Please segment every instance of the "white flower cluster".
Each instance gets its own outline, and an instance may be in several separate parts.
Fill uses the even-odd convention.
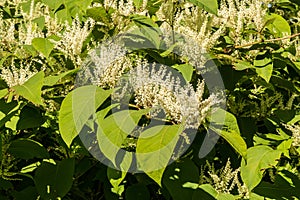
[[[113,43],[108,43],[107,45],[102,45],[95,49],[90,52],[86,63],[84,63],[83,71],[79,74],[81,82],[86,82],[103,87],[113,88],[116,84],[119,79],[125,71],[131,69],[131,63],[130,59],[126,55],[126,50],[120,45]]]
[[[21,85],[23,84],[34,75],[38,72],[37,71],[33,69],[31,69],[31,63],[24,63],[20,62],[18,68],[15,64],[15,62],[13,58],[11,61],[11,65],[8,67],[3,67],[1,70],[0,78],[4,80],[10,88],[17,85]]]
[[[211,165],[208,161],[202,170],[201,171],[201,184],[206,183],[208,183],[212,185],[217,192],[222,193],[228,193],[228,194],[237,187],[238,192],[240,197],[243,198],[248,199],[249,197],[249,192],[246,185],[241,183],[239,179],[240,168],[233,170],[231,167],[231,163],[229,159],[228,160],[224,168],[220,170],[216,171],[213,165]],[[208,172],[209,177],[206,177],[205,175],[206,169]]]
[[[135,102],[138,107],[149,108],[159,109],[152,113],[154,118],[160,111],[164,111],[168,119],[177,123],[181,123],[185,124],[185,128],[192,128],[197,129],[209,112],[214,102],[214,95],[206,99],[203,99],[204,88],[205,86],[204,81],[199,82],[196,92],[190,83],[183,83],[178,76],[175,76],[167,67],[162,65],[150,64],[146,61],[138,60],[134,69],[129,72],[129,87],[132,87],[135,97]],[[127,88],[124,86],[119,97],[122,97]]]
[[[31,1],[30,8],[29,12],[25,12],[20,5],[21,1],[8,1],[15,9],[15,16],[22,16],[17,18],[3,19],[3,15],[0,11],[0,45],[2,48],[2,50],[7,50],[11,52],[23,51],[24,45],[31,45],[32,39],[39,37],[44,38],[44,34],[42,30],[34,20],[40,17],[49,15],[49,10],[47,6],[42,3],[38,2],[35,5],[34,1]]]
[[[103,3],[95,3],[91,6],[96,7],[104,7],[107,11],[108,13],[109,9],[113,9],[114,11],[111,15],[111,21],[107,22],[103,24],[102,25],[109,28],[113,28],[116,32],[122,31],[127,28],[131,21],[129,18],[130,15],[144,15],[144,16],[148,14],[147,5],[148,0],[137,1],[131,0],[104,0]],[[141,5],[137,5],[134,3],[137,3]]]
[[[62,52],[67,57],[71,59],[77,66],[81,64],[81,59],[79,55],[81,53],[83,44],[90,33],[94,25],[94,21],[89,18],[83,25],[78,18],[73,19],[71,26],[68,22],[60,23],[56,16],[52,16],[50,9],[47,5],[40,2],[31,1],[30,7],[29,11],[25,12],[20,4],[22,1],[13,0],[15,1],[6,1],[15,7],[16,11],[15,15],[22,17],[9,19],[3,19],[2,13],[0,11],[0,45],[3,50],[8,50],[12,52],[20,51],[24,52],[24,45],[31,45],[32,40],[35,38],[45,38],[52,35],[60,36],[60,41],[50,40],[56,45],[55,48]],[[36,20],[42,17],[45,19],[45,23],[44,27],[46,31],[43,31],[43,28],[39,26]]]
[[[103,5],[106,9],[109,8],[113,8],[117,11],[119,15],[126,16],[133,14],[145,15],[147,12],[146,8],[148,0],[142,0],[142,5],[141,3],[140,8],[136,8],[135,3],[134,5],[134,0],[104,0]]]
[[[10,5],[14,5],[15,6],[20,4],[26,1],[27,0],[1,0],[0,2],[0,6],[4,6],[6,4]]]
[[[260,33],[264,27],[265,23],[265,16],[267,13],[267,4],[271,1],[267,0],[221,0],[220,4],[220,8],[218,11],[219,20],[227,20],[226,26],[230,28],[230,35],[237,46],[238,45],[242,45],[246,43],[253,42],[260,40]],[[251,27],[257,32],[253,34],[249,34],[245,37],[241,36],[245,29],[245,27]]]
[[[65,24],[65,29],[62,34],[58,34],[61,38],[62,39],[57,42],[58,41],[53,41],[56,45],[55,47],[69,57],[75,64],[79,65],[83,62],[82,61],[79,55],[80,54],[82,50],[83,44],[86,39],[91,32],[94,25],[94,20],[90,18],[82,25],[78,17],[76,17],[72,22],[71,27],[67,21]]]
[[[202,9],[189,3],[180,3],[181,7],[177,10],[175,15],[173,17],[172,11],[169,11],[175,9],[172,1],[167,1],[162,5],[157,13],[158,19],[165,22],[161,27],[166,30],[173,31],[177,34],[184,35],[185,37],[183,42],[179,42],[178,45],[183,56],[188,59],[189,63],[190,63],[197,68],[199,72],[203,70],[203,66],[207,60],[206,54],[210,51],[213,46],[217,44],[218,40],[224,31],[225,23],[223,22],[218,25],[218,29],[215,31],[211,31],[211,25],[212,21],[215,16],[206,12]]]
[[[296,147],[300,147],[300,125],[285,125],[286,128],[292,132],[292,141],[293,139],[292,145]]]

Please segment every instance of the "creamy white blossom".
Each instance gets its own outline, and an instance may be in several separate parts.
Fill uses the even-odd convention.
[[[186,128],[198,128],[201,123],[202,123],[209,112],[214,101],[212,95],[206,99],[203,99],[203,93],[205,85],[203,81],[200,81],[195,91],[192,85],[188,83],[186,83],[177,76],[169,69],[165,66],[153,63],[151,64],[144,60],[137,60],[135,68],[129,72],[129,84],[124,86],[120,93],[125,93],[126,87],[132,87],[135,97],[135,102],[137,106],[145,108],[153,108],[158,109],[152,114],[155,118],[162,110],[166,115],[167,119],[174,121],[176,123],[184,123]]]
[[[90,18],[82,25],[81,22],[78,17],[77,17],[73,20],[71,25],[70,26],[68,22],[65,22],[65,29],[62,33],[58,33],[58,36],[62,37],[61,38],[61,40],[57,41],[52,40],[56,45],[55,47],[69,57],[75,64],[79,65],[83,62],[82,61],[79,55],[81,53],[84,41],[86,40],[88,36],[91,32],[94,25],[94,20]]]
[[[265,17],[267,13],[267,4],[271,1],[267,0],[221,0],[220,4],[220,8],[218,11],[218,18],[214,20],[216,24],[221,20],[226,20],[226,26],[230,28],[230,36],[233,40],[236,45],[242,45],[249,42],[260,41],[261,39],[260,33],[264,27],[265,23]],[[242,34],[248,28],[251,27],[256,31],[256,34],[247,34],[243,37]]]
[[[9,87],[12,87],[17,85],[21,85],[24,83],[34,75],[38,72],[32,68],[32,64],[31,62],[27,63],[20,62],[19,65],[20,66],[16,66],[15,60],[13,59],[12,58],[10,66],[8,66],[1,68],[0,72],[0,77],[6,82]]]
[[[83,65],[83,70],[79,75],[81,83],[85,84],[85,82],[103,87],[113,88],[116,84],[124,72],[132,67],[130,59],[126,55],[126,49],[122,46],[114,43],[103,44],[90,52],[88,57]]]
[[[128,16],[132,14],[136,14],[143,15],[147,14],[147,12],[146,8],[148,0],[143,0],[142,3],[139,8],[136,7],[134,3],[134,0],[104,0],[103,5],[107,10],[109,8],[113,8],[117,11],[119,15]]]
[[[207,54],[218,42],[218,40],[224,31],[225,24],[225,20],[224,20],[218,24],[218,28],[215,32],[211,30],[211,26],[212,20],[216,17],[213,15],[208,13],[202,9],[189,3],[184,2],[180,4],[181,8],[176,10],[176,16],[173,15],[172,10],[176,9],[172,1],[166,1],[162,5],[157,13],[158,19],[164,22],[161,27],[169,32],[175,32],[175,38],[177,34],[184,36],[184,40],[180,42],[176,40],[180,49],[181,54],[183,57],[183,59],[187,59],[189,63],[196,67],[199,72],[203,71],[204,65],[208,59]],[[175,43],[174,38],[169,38],[170,43]]]
[[[207,183],[211,184],[218,193],[225,193],[229,194],[233,189],[237,188],[239,195],[240,198],[244,198],[248,199],[249,197],[249,192],[246,185],[239,180],[240,168],[234,169],[231,168],[231,163],[229,159],[228,159],[225,166],[221,169],[219,170],[215,170],[214,165],[209,163],[208,160],[205,166],[201,168],[201,177],[200,184]],[[206,171],[207,172],[209,176],[205,176]]]
[[[300,147],[300,126],[299,124],[297,125],[285,125],[286,128],[292,132],[292,141],[293,139],[292,145],[296,147]]]

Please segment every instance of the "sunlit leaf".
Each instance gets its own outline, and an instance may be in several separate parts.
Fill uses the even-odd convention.
[[[246,162],[242,162],[241,169],[241,176],[243,181],[246,185],[250,191],[256,187],[260,182],[263,176],[264,171],[269,168],[274,166],[277,164],[282,152],[281,150],[274,150],[270,147],[261,145],[259,146],[252,147],[247,150],[247,157],[245,161]]]
[[[14,86],[13,88],[16,94],[21,96],[35,104],[40,105],[42,104],[42,98],[41,98],[43,82],[44,78],[44,72],[42,71],[40,72],[39,72],[33,76],[23,84],[21,85]]]
[[[111,93],[111,91],[107,91],[100,88],[96,86],[84,86],[76,89],[68,94],[62,103],[59,115],[59,127],[60,133],[67,146],[70,146],[74,138],[75,138],[91,116],[96,113],[96,109],[106,100]]]

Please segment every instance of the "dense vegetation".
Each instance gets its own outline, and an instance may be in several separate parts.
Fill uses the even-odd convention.
[[[300,2],[295,0],[88,0],[0,0],[0,199],[109,199],[143,200],[172,199],[176,200],[221,199],[299,199],[300,195],[300,38]]]

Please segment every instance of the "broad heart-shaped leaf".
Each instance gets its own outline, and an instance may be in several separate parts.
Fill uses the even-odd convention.
[[[42,105],[42,100],[41,96],[42,92],[42,88],[44,79],[44,72],[42,71],[40,72],[39,72],[33,76],[22,85],[18,85],[13,87],[14,90],[17,95],[21,96],[35,104],[40,105]]]
[[[1,90],[0,91],[0,99],[1,99],[7,95],[8,93],[8,89],[3,89]]]
[[[279,150],[273,150],[271,147],[267,146],[259,145],[261,146],[256,146],[252,147],[247,150],[247,155],[246,162],[244,161],[242,162],[241,169],[241,176],[243,181],[246,185],[250,191],[256,187],[260,182],[263,176],[263,174],[264,170],[271,167],[276,165],[283,151]]]
[[[34,179],[36,187],[39,193],[43,199],[57,199],[57,196],[61,198],[65,196],[71,188],[71,187],[73,183],[73,177],[75,165],[75,161],[73,158],[69,158],[61,161],[56,165],[53,164],[45,161],[40,165],[36,171]]]
[[[283,37],[289,35],[291,35],[291,29],[288,22],[281,16],[273,13],[270,14],[265,16],[267,22],[268,20],[272,23],[270,23],[266,26],[271,32],[276,37]]]
[[[211,124],[209,128],[218,134],[226,140],[241,156],[246,157],[247,146],[246,143],[242,137],[241,137],[237,121],[234,115],[222,109],[217,109],[219,110],[214,111],[209,119]]]
[[[55,45],[51,43],[48,39],[44,38],[34,38],[32,41],[32,45],[35,49],[41,53],[47,58],[48,58]]]
[[[98,123],[97,138],[99,147],[101,151],[105,156],[114,165],[113,167],[117,168],[121,171],[127,171],[131,164],[133,156],[132,152],[128,152],[121,149],[122,145],[127,137],[135,128],[141,117],[145,114],[149,112],[148,108],[143,110],[125,110],[114,113],[103,119],[103,117],[101,114],[97,115],[98,119]],[[123,158],[115,160],[117,157],[121,150],[124,153]]]
[[[197,6],[201,7],[202,8],[206,11],[211,13],[217,15],[218,9],[218,1],[216,0],[188,0],[190,2]]]
[[[63,101],[61,107],[59,114],[59,127],[60,133],[65,143],[70,147],[73,140],[79,133],[90,117],[96,113],[96,109],[108,98],[111,93],[111,90],[107,91],[100,88],[96,86],[91,85],[89,86],[84,86],[76,89],[69,93]]]
[[[137,164],[139,169],[143,171],[155,181],[161,186],[161,180],[164,170],[168,164],[174,151],[174,149],[179,138],[179,136],[182,131],[182,126],[176,125],[162,125],[158,126],[154,126],[142,132],[137,142],[136,153]]]
[[[42,158],[49,158],[49,155],[46,149],[39,143],[33,140],[29,139],[17,139],[19,140],[14,140],[10,145],[8,149],[8,152],[14,156],[14,157],[23,159]]]
[[[178,162],[174,162],[166,168],[165,172],[163,176],[163,180],[162,182],[174,200],[180,200],[184,199],[188,200],[192,199],[193,194],[198,186],[198,183],[195,188],[193,188],[187,187],[187,183],[197,183],[199,182],[199,172],[198,168],[192,160],[186,158]],[[199,196],[198,199],[200,199]]]

